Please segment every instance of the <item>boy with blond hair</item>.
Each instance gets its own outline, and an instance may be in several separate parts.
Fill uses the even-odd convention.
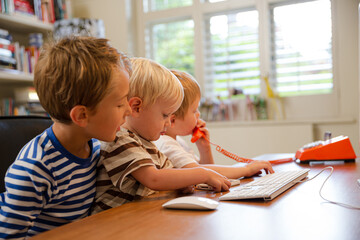
[[[184,100],[179,108],[172,117],[172,127],[167,130],[165,135],[161,136],[158,140],[154,142],[158,149],[168,157],[168,158],[176,168],[190,168],[202,166],[215,171],[229,178],[234,179],[242,177],[249,177],[259,173],[263,169],[267,172],[273,173],[274,172],[269,162],[265,161],[256,161],[244,166],[233,166],[213,165],[214,162],[209,141],[203,138],[197,139],[196,144],[200,155],[200,159],[196,156],[192,150],[180,136],[184,136],[191,135],[195,127],[198,127],[201,131],[205,133],[206,138],[210,139],[208,130],[204,121],[199,118],[200,114],[198,108],[201,96],[200,87],[194,78],[188,73],[175,70],[171,71],[180,81],[184,89]]]
[[[188,187],[200,183],[206,183],[214,187],[215,191],[228,190],[231,183],[225,177],[211,170],[200,167],[185,169],[174,169],[171,163],[156,147],[151,141],[155,141],[164,133],[170,125],[170,117],[179,107],[183,99],[183,89],[178,79],[167,69],[161,65],[151,60],[142,58],[133,58],[132,62],[133,72],[130,79],[129,102],[131,112],[122,128],[122,132],[118,132],[114,142],[101,142],[101,157],[98,167],[97,191],[92,212],[93,214],[104,210],[118,206],[142,196],[146,196],[158,190],[174,190]]]
[[[87,216],[95,195],[96,169],[100,152],[100,142],[94,138],[106,141],[111,141],[115,138],[116,132],[123,123],[130,110],[127,100],[129,75],[131,74],[131,64],[128,58],[108,44],[108,40],[89,37],[72,37],[61,40],[55,44],[50,44],[43,49],[35,69],[34,83],[41,104],[51,117],[54,122],[52,126],[26,144],[8,170],[5,179],[6,191],[0,195],[0,238],[10,238],[23,239]]]

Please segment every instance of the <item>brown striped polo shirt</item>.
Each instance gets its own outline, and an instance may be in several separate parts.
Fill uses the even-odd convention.
[[[97,170],[97,184],[95,200],[92,209],[92,214],[111,208],[116,207],[140,197],[152,194],[154,191],[146,187],[132,177],[131,173],[140,168],[146,166],[154,166],[159,169],[168,168],[172,168],[173,166],[166,156],[160,152],[152,142],[146,140],[126,129],[122,128],[117,134],[115,141],[111,142],[101,142],[101,155]]]

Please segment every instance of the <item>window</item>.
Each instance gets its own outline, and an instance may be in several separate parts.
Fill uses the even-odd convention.
[[[332,60],[331,5],[329,0],[316,1],[273,7],[272,11],[273,19],[272,25],[273,33],[273,67],[276,72],[276,87],[281,96],[285,96],[311,94],[331,93],[333,87]]]
[[[287,119],[311,116],[323,117],[337,115],[340,108],[328,107],[337,104],[341,91],[345,91],[339,80],[344,74],[342,60],[333,62],[333,54],[341,55],[345,45],[339,39],[354,39],[349,36],[339,35],[338,31],[347,34],[341,22],[345,21],[344,17],[335,14],[343,11],[342,7],[345,1],[338,1],[333,5],[331,0],[248,0],[244,1],[234,0],[142,0],[143,6],[138,8],[137,24],[140,26],[137,32],[137,55],[151,58],[167,67],[187,71],[195,77],[201,86],[203,97],[210,102],[217,102],[220,98],[225,100],[235,89],[251,97],[267,97],[267,86],[264,76],[268,79],[271,85],[285,99],[281,102]],[[244,104],[239,108],[246,108],[242,94],[231,98],[229,102]],[[311,107],[303,108],[308,102],[312,102]],[[268,104],[269,113],[275,107]]]
[[[194,52],[193,48],[194,42],[194,25],[192,20],[185,20],[181,21],[177,21],[166,23],[153,24],[148,26],[147,41],[147,57],[152,59],[166,66],[167,68],[172,69],[172,68],[189,72],[190,74],[194,75]]]
[[[258,28],[258,13],[255,9],[250,11],[238,11],[230,13],[207,17],[205,26],[207,26],[205,46],[206,57],[205,58],[205,89],[206,97],[210,98],[219,97],[228,97],[231,90],[236,89],[241,90],[245,94],[251,95],[260,93],[260,82],[259,78],[260,74],[259,65],[259,51]]]

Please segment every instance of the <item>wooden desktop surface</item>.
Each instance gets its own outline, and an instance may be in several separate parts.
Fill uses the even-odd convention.
[[[171,210],[162,208],[162,204],[171,199],[180,196],[178,193],[170,191],[160,192],[140,201],[132,202],[63,226],[36,236],[32,239],[36,240],[87,239],[104,239],[108,240],[117,239],[204,239],[208,240],[217,239],[284,239],[288,240],[301,239],[351,240],[359,239],[360,233],[360,210],[346,208],[324,201],[319,195],[319,189],[329,173],[328,169],[313,180],[305,183],[299,183],[271,201],[248,200],[236,201],[221,201],[217,209],[212,211]],[[360,164],[353,163],[333,164],[334,170],[333,174],[324,186],[323,195],[331,200],[360,206],[360,188],[356,180],[360,178]],[[316,165],[289,163],[274,165],[275,171],[305,168],[310,168],[309,177],[313,176],[321,170],[326,165]],[[225,193],[218,193],[202,191],[196,191],[193,195],[211,198],[216,200]],[[252,180],[251,179],[241,179],[241,185]]]

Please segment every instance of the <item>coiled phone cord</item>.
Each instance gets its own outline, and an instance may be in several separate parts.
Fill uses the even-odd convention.
[[[239,156],[224,149],[220,146],[216,144],[211,142],[205,135],[201,136],[211,144],[215,146],[217,151],[226,156],[238,162],[246,163],[250,163],[258,160],[240,157]],[[270,162],[272,164],[276,164],[290,162],[294,161],[294,159],[292,158],[284,158],[282,159],[277,159],[267,161]]]

